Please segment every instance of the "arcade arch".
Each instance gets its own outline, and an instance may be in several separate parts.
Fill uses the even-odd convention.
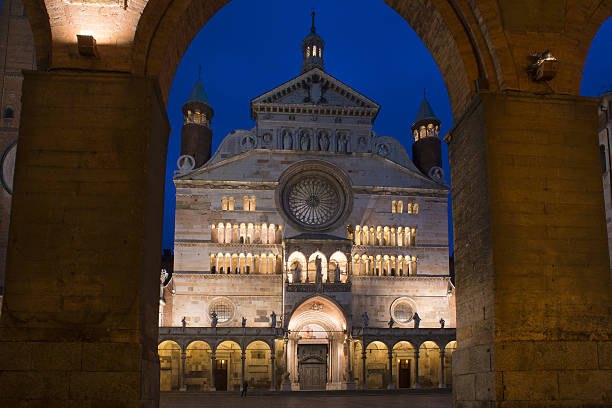
[[[169,340],[160,343],[158,346],[158,352],[160,367],[160,391],[176,391],[181,388],[182,384],[180,384],[182,367],[181,366],[181,347],[174,341]]]
[[[211,365],[212,349],[205,341],[193,341],[187,346],[185,354],[185,386],[186,390],[203,391],[208,391],[211,386],[211,379],[212,375],[211,370]]]

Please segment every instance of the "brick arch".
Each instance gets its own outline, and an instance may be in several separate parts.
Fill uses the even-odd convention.
[[[432,54],[439,67],[446,84],[455,117],[465,109],[473,94],[474,82],[480,77],[487,78],[484,60],[479,54],[479,48],[471,30],[465,31],[468,23],[462,24],[459,16],[453,8],[445,5],[438,8],[431,0],[395,1],[387,0],[386,3],[406,20],[420,37]],[[221,0],[202,2],[187,0],[149,0],[138,26],[135,38],[133,71],[140,74],[158,76],[163,97],[167,100],[174,75],[180,61],[193,39],[206,23],[229,0]]]

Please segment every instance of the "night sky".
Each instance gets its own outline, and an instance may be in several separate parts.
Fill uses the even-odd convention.
[[[237,129],[251,129],[256,124],[250,118],[250,100],[301,74],[301,41],[309,34],[312,8],[316,9],[316,31],[325,41],[324,59],[326,72],[380,105],[381,109],[373,127],[379,136],[390,136],[399,140],[411,156],[412,139],[410,130],[426,90],[427,97],[442,124],[441,134],[446,134],[453,125],[450,103],[444,82],[436,64],[420,39],[406,22],[382,1],[364,0],[319,0],[303,1],[269,0],[263,1],[233,0],[213,16],[194,39],[184,56],[175,75],[168,103],[168,114],[172,128],[168,150],[165,193],[163,247],[173,249],[175,200],[175,190],[172,179],[180,149],[182,118],[181,108],[195,84],[201,65],[201,78],[215,113],[212,123],[214,152],[226,135]],[[591,47],[583,75],[581,95],[598,97],[602,92],[612,89],[612,18],[602,26]],[[450,174],[447,145],[442,143],[445,178],[450,184]],[[449,238],[452,252],[452,225],[449,202]]]

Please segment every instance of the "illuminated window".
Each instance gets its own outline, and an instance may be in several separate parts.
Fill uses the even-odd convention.
[[[310,57],[311,53],[310,47],[309,46],[306,50],[306,56],[307,58]]]
[[[234,197],[230,197],[229,200],[228,210],[233,211],[234,209]]]
[[[222,210],[224,211],[228,210],[228,202],[227,197],[223,197],[222,200]]]
[[[313,56],[315,56],[316,58],[317,52],[317,47],[315,44],[313,47]]]
[[[392,202],[392,213],[396,213],[397,211],[397,204],[395,200],[393,201]]]
[[[320,58],[322,54],[321,51],[322,51],[320,47],[318,50],[318,55]]]
[[[397,213],[403,213],[403,201],[399,200],[401,201],[398,201],[397,206]]]
[[[413,214],[418,214],[419,209],[419,205],[416,203],[414,203],[413,206]]]
[[[250,209],[249,197],[248,196],[244,196],[243,199],[243,207],[244,211],[249,211]]]
[[[251,196],[250,199],[250,211],[255,211],[256,209],[256,200],[255,196]]]

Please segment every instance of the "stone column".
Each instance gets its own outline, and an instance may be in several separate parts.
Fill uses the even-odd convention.
[[[186,352],[185,348],[181,346],[181,368],[180,379],[179,390],[182,391],[186,391],[185,376],[185,372]]]
[[[362,385],[361,389],[363,390],[367,390],[366,379],[366,360],[367,356],[366,351],[365,342],[363,342],[362,353]]]
[[[419,350],[417,349],[416,348],[414,352],[415,360],[415,373],[414,388],[416,389],[420,388],[419,382]]]
[[[445,350],[441,348],[440,351],[440,381],[439,388],[444,388],[446,387],[445,382]]]
[[[210,391],[216,391],[216,382],[215,378],[216,362],[216,352],[213,351],[211,354],[211,378]]]
[[[271,385],[269,390],[271,391],[275,391],[275,348],[274,343],[272,343],[271,350]]]
[[[0,406],[19,406],[23,403],[38,404],[40,400],[53,400],[55,405],[153,406],[157,404],[159,375],[158,342],[159,280],[151,278],[151,273],[160,269],[165,164],[169,126],[157,79],[125,73],[96,73],[76,71],[24,71],[21,121],[15,167],[10,233],[7,250],[5,289],[0,320],[0,355],[27,358],[28,363],[3,364],[0,371],[1,378],[11,378],[12,387],[19,393],[0,393]],[[50,355],[61,356],[63,375],[58,377],[58,365],[49,362]],[[67,386],[79,390],[69,394]],[[124,390],[112,394],[107,390]]]
[[[241,352],[241,382],[240,389],[242,390],[243,385],[245,380],[245,368],[246,352],[247,351],[243,350]]]
[[[392,390],[396,387],[394,387],[393,378],[393,369],[392,371],[393,363],[393,353],[392,348],[388,348],[388,359],[389,367],[388,374],[388,376],[389,374],[387,390]]]

